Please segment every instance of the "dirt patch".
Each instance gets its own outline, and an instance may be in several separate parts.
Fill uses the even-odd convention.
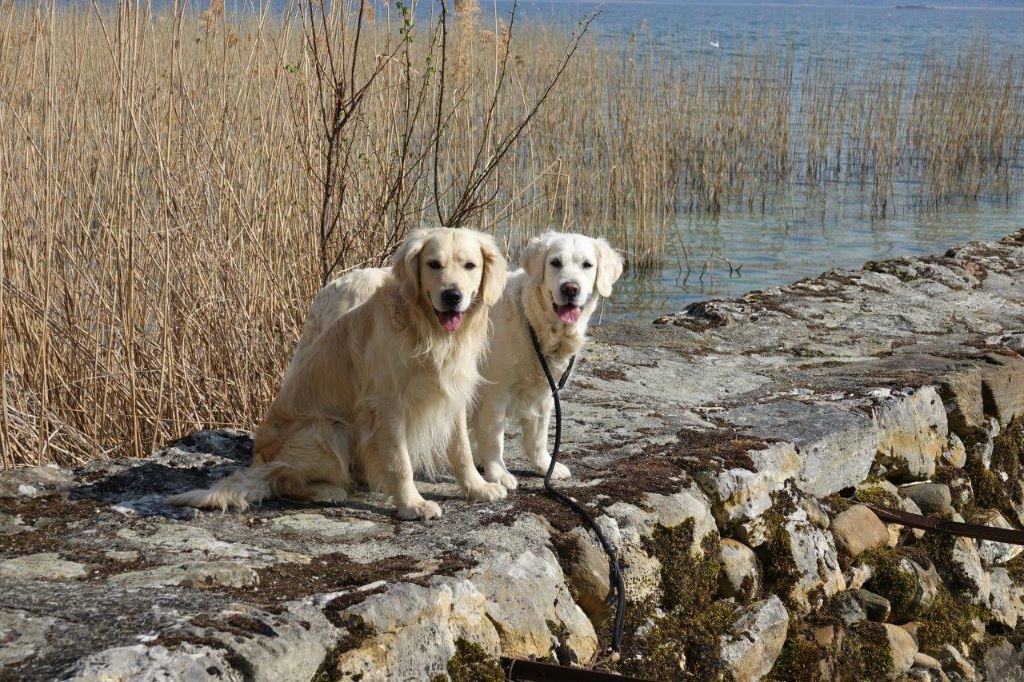
[[[602,379],[607,380],[629,381],[629,377],[623,370],[616,368],[596,368],[590,368],[588,373],[592,376]]]
[[[328,592],[350,590],[378,581],[385,581],[389,583],[405,582],[426,585],[434,575],[449,576],[476,566],[476,561],[455,555],[443,557],[439,566],[425,571],[425,575],[409,578],[409,574],[424,572],[422,561],[406,556],[399,556],[368,564],[357,563],[342,553],[331,553],[314,558],[309,564],[295,563],[283,563],[256,570],[260,580],[257,586],[243,588],[228,588],[223,591],[243,601],[272,609],[285,602],[302,597]],[[332,609],[345,602],[344,608],[362,601],[374,591],[350,593],[333,601]]]
[[[98,515],[103,513],[116,514],[105,504],[89,499],[73,502],[56,495],[32,498],[0,498],[0,512],[20,517],[24,525],[32,527],[24,532],[10,535],[0,535],[0,557],[7,558],[48,552],[57,554],[63,559],[88,565],[90,569],[88,580],[96,580],[120,573],[145,569],[157,565],[142,558],[125,562],[106,557],[105,550],[115,547],[98,548],[80,544],[76,540],[85,525],[95,523]]]
[[[666,495],[676,493],[690,484],[689,474],[699,471],[740,468],[754,470],[754,463],[747,452],[767,448],[767,441],[739,435],[735,432],[723,429],[704,431],[683,428],[677,432],[675,442],[649,443],[640,454],[620,459],[601,470],[598,476],[582,485],[555,484],[556,488],[576,500],[595,515],[600,515],[602,507],[622,501],[644,507],[644,496],[649,493]],[[544,517],[557,530],[564,532],[581,525],[583,521],[577,513],[542,490],[532,493],[521,490],[516,496],[513,508],[506,513],[492,517],[489,521],[511,525],[525,511]],[[627,447],[627,442],[603,443],[599,449],[605,451]]]

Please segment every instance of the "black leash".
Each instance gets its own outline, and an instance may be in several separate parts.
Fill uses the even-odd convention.
[[[528,328],[533,346],[551,390],[555,409],[555,432],[554,445],[549,466],[544,479],[544,487],[554,497],[574,510],[586,523],[593,530],[609,559],[611,576],[616,592],[616,612],[612,634],[611,648],[617,653],[620,649],[625,611],[625,593],[624,584],[617,556],[617,548],[607,540],[593,517],[576,501],[554,488],[551,479],[559,454],[562,422],[559,393],[567,382],[575,361],[575,355],[571,357],[567,367],[556,385],[541,348],[535,330],[528,323]]]

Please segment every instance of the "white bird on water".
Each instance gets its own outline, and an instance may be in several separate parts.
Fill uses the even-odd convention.
[[[717,41],[713,40],[709,42],[710,46],[714,47],[715,48],[719,48],[721,44]]]

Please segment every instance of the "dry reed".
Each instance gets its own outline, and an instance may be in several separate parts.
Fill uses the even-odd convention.
[[[231,18],[217,0],[202,11],[151,15],[141,3],[124,2],[111,14],[94,6],[0,5],[0,450],[3,464],[82,461],[95,456],[142,455],[166,440],[200,426],[252,426],[275,391],[309,301],[324,276],[383,261],[407,227],[450,216],[478,164],[530,113],[564,54],[567,31],[543,26],[515,27],[469,0],[456,5],[447,65],[440,68],[435,18],[418,20],[383,8],[362,18],[363,51],[352,61],[356,81],[380,70],[341,141],[347,170],[330,244],[321,241],[325,140],[318,132],[322,96],[297,10]],[[675,241],[678,211],[764,210],[796,182],[816,186],[838,181],[868,186],[876,215],[891,210],[893,182],[906,175],[920,179],[922,206],[1017,192],[1024,125],[1024,72],[1018,57],[997,58],[976,44],[945,59],[936,53],[916,69],[875,56],[863,60],[824,54],[809,57],[794,95],[795,52],[786,46],[752,45],[729,59],[710,55],[683,59],[650,49],[642,34],[584,46],[497,169],[472,194],[480,209],[465,213],[465,223],[498,233],[512,252],[535,231],[551,227],[610,234],[636,267],[658,263]],[[437,127],[432,104],[446,69],[442,127]],[[339,35],[354,28],[352,11],[335,26]],[[402,30],[414,32],[416,41],[402,43]]]

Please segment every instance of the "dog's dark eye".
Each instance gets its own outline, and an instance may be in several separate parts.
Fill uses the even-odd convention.
[[[438,261],[436,260],[432,260],[427,262],[427,264],[431,269],[438,270],[442,268],[442,264]]]
[[[467,270],[473,270],[477,267],[476,264],[471,262],[467,262],[463,267]]]
[[[561,268],[562,264],[561,260],[556,258],[550,261],[551,266],[555,267],[556,268]]]
[[[592,263],[588,261],[584,261],[582,265],[583,269],[589,269],[593,267]]]

